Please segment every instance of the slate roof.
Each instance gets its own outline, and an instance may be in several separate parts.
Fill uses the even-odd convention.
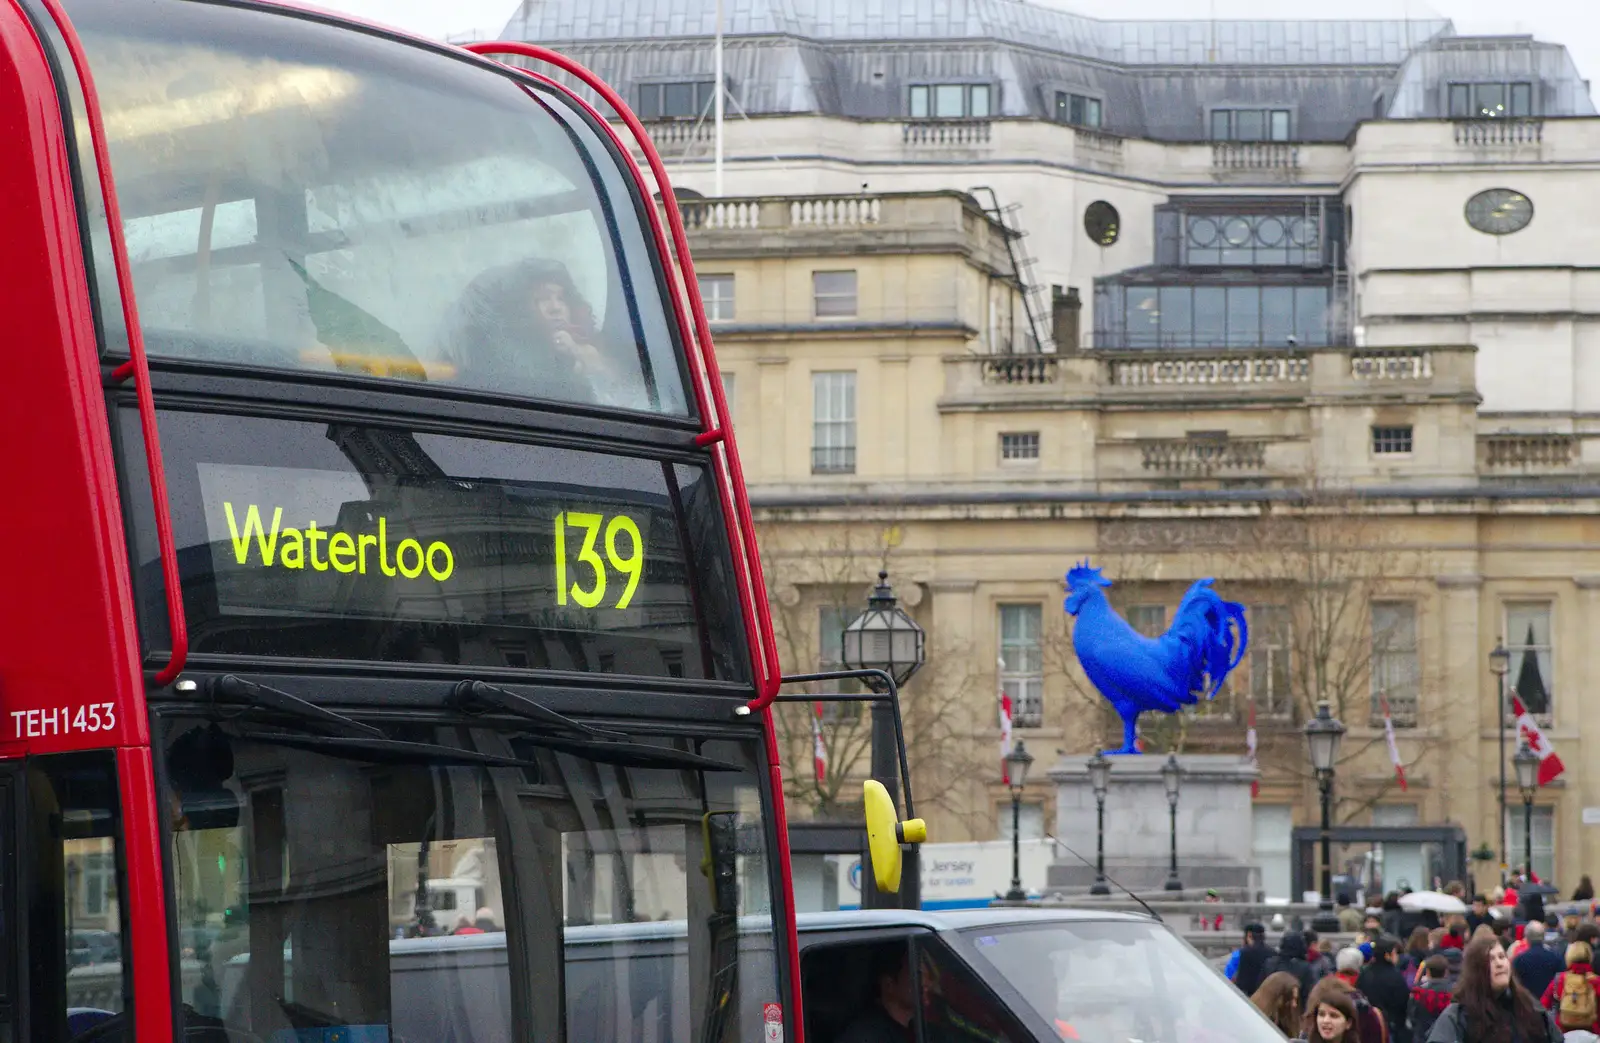
[[[1052,119],[1057,90],[1086,94],[1103,100],[1104,129],[1113,134],[1176,141],[1206,140],[1211,108],[1235,106],[1290,108],[1297,141],[1341,141],[1362,119],[1437,116],[1445,104],[1444,79],[1538,78],[1541,115],[1595,114],[1595,108],[1565,47],[1519,38],[1459,38],[1449,20],[1122,21],[1095,19],[1027,0],[723,0],[724,60],[735,108],[749,114],[817,113],[864,119],[905,119],[909,86],[943,82],[991,83],[995,116]],[[711,78],[716,0],[525,0],[506,26],[504,36],[553,45],[588,65],[631,98],[640,83]]]

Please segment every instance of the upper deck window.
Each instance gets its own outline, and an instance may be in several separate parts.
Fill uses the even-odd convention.
[[[379,377],[603,407],[680,414],[688,411],[683,379],[642,219],[623,172],[596,132],[558,95],[453,57],[291,15],[174,1],[69,0],[68,7],[88,50],[103,106],[144,334],[152,356]],[[107,255],[96,235],[101,305],[113,352],[123,329]],[[87,158],[85,121],[78,120],[80,151]]]

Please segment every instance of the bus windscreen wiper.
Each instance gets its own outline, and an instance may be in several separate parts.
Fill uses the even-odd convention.
[[[213,703],[239,703],[271,710],[309,725],[379,739],[384,738],[384,733],[376,728],[288,693],[229,674],[214,678],[207,685]]]
[[[609,764],[628,767],[707,771],[744,771],[739,765],[673,748],[629,741],[570,739],[563,737],[521,732],[513,742],[520,742]]]
[[[464,749],[435,743],[383,738],[315,735],[270,731],[234,724],[228,730],[239,739],[374,762],[425,763],[491,767],[540,768],[534,760]],[[676,770],[739,771],[740,766],[670,748],[627,742],[598,742],[529,735],[517,739],[531,745],[619,766]]]
[[[228,730],[242,740],[305,750],[373,762],[426,763],[494,767],[537,768],[537,762],[432,743],[369,737],[312,735],[261,730],[256,728],[233,725]]]
[[[543,724],[566,734],[594,740],[626,738],[621,733],[589,726],[550,709],[531,699],[481,681],[463,680],[455,686],[450,701],[455,708],[477,712],[493,709]]]

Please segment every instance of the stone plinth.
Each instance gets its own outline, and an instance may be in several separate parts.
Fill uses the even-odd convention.
[[[1178,872],[1186,891],[1215,887],[1242,898],[1259,890],[1259,868],[1252,862],[1253,828],[1251,788],[1258,775],[1257,768],[1232,755],[1179,755],[1183,771],[1177,809]],[[1113,757],[1105,810],[1106,873],[1124,886],[1138,892],[1159,891],[1169,876],[1169,806],[1160,772],[1167,757],[1149,754]],[[1088,755],[1063,757],[1048,773],[1057,786],[1057,822],[1060,840],[1092,863],[1096,853],[1096,800],[1087,774]],[[1087,889],[1094,880],[1094,868],[1063,853],[1048,869],[1048,888],[1069,892]]]

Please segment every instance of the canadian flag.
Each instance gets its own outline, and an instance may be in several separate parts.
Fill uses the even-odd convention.
[[[1249,708],[1247,735],[1246,734],[1247,748],[1246,763],[1258,769],[1258,774],[1253,778],[1251,794],[1253,799],[1259,798],[1260,792],[1259,764],[1258,759],[1258,740],[1256,726],[1256,712],[1253,700]]]
[[[817,784],[822,785],[826,782],[827,774],[827,753],[821,729],[821,721],[823,713],[823,703],[817,700],[814,704],[814,714],[812,719],[814,776]]]
[[[1519,696],[1513,694],[1512,703],[1519,737],[1540,760],[1538,783],[1541,787],[1548,784],[1564,772],[1564,765],[1552,746],[1543,734],[1533,717],[1528,711]]]
[[[1008,756],[1012,745],[1012,701],[1002,686],[998,693],[998,709],[1000,737],[1000,764],[1003,784],[1010,785]],[[1004,661],[1000,659],[999,664],[1002,673],[1004,669]]]
[[[1401,790],[1406,791],[1408,787],[1404,769],[1404,765],[1400,754],[1386,696],[1382,699],[1385,738],[1390,758],[1395,770],[1396,779]]]

